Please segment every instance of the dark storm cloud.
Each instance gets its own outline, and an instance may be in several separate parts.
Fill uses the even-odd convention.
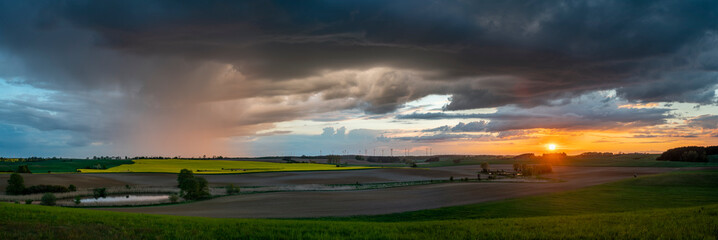
[[[201,1],[119,1],[113,2],[91,1],[51,2],[6,2],[3,23],[4,43],[22,44],[36,49],[37,45],[48,44],[47,56],[60,53],[69,68],[80,68],[71,62],[77,61],[87,63],[91,60],[63,57],[73,55],[60,49],[72,38],[39,39],[45,32],[66,29],[68,24],[90,36],[90,44],[100,49],[111,49],[111,53],[79,53],[78,58],[102,59],[105,54],[121,54],[98,63],[104,65],[133,65],[125,54],[142,58],[132,69],[140,69],[148,61],[161,66],[152,80],[140,80],[139,87],[155,94],[156,86],[172,83],[186,93],[196,79],[182,79],[183,72],[193,70],[205,60],[230,64],[252,81],[279,81],[320,75],[324,71],[381,67],[424,71],[414,78],[436,81],[470,81],[472,86],[422,89],[415,95],[417,87],[398,87],[362,108],[373,113],[386,113],[409,100],[433,93],[454,95],[447,109],[456,110],[517,104],[528,107],[545,104],[548,100],[570,96],[597,89],[622,88],[621,94],[632,100],[655,101],[680,101],[706,103],[713,101],[716,79],[697,72],[687,76],[670,75],[671,69],[707,70],[715,68],[716,51],[703,57],[700,65],[671,60],[672,66],[657,68],[666,58],[686,59],[697,53],[693,46],[714,44],[712,38],[718,25],[718,1],[491,1],[481,2],[451,1],[315,1],[307,2],[285,1]],[[127,81],[148,76],[98,77],[88,69],[59,80],[57,85],[69,86],[66,81]],[[685,78],[697,79],[684,89],[705,89],[697,96],[690,90],[665,91],[662,86],[682,83]],[[658,77],[658,89],[635,92]],[[163,63],[163,58],[185,58],[185,63]],[[493,80],[474,80],[486,76],[504,76]],[[49,59],[46,65],[60,65],[60,60]],[[12,27],[18,19],[26,19],[25,24]],[[327,87],[318,87],[304,91],[320,92]],[[226,93],[231,98],[246,96],[238,93]],[[40,60],[32,59],[28,64],[41,64]],[[263,90],[255,94],[269,94]]]
[[[540,128],[561,129],[615,129],[648,126],[663,124],[668,118],[673,117],[669,113],[672,109],[662,108],[622,108],[615,97],[609,97],[594,93],[582,95],[578,97],[552,105],[529,108],[522,108],[514,106],[499,107],[495,113],[485,113],[467,114],[442,112],[434,113],[414,113],[396,116],[400,119],[422,119],[426,120],[447,119],[465,119],[478,118],[490,120],[483,129],[488,132],[499,132],[515,130]],[[428,131],[452,131],[456,128],[462,128],[466,125],[462,123],[452,128],[448,126],[425,130]]]

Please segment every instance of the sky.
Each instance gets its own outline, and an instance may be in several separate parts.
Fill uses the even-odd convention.
[[[360,1],[22,1],[0,0],[0,157],[175,156],[263,156],[341,154],[393,155],[460,154],[515,154],[548,152],[547,145],[556,144],[558,152],[638,152],[659,153],[674,146],[718,145],[718,1],[432,1],[426,0]]]

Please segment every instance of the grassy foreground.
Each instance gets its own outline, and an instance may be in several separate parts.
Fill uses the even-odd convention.
[[[282,239],[558,239],[718,239],[718,171],[714,170],[676,172],[643,177],[566,192],[487,203],[387,215],[348,218],[295,220],[243,219],[220,219],[109,212],[79,209],[0,203],[0,239]]]
[[[574,238],[595,239],[716,239],[718,235],[718,205],[698,207],[623,213],[523,218],[436,221],[392,223],[350,222],[333,222],[310,220],[266,220],[220,219],[150,215],[94,211],[90,210],[10,204],[2,202],[0,209],[0,238],[5,239],[226,239],[505,239],[509,238],[536,239]]]
[[[141,160],[134,160],[134,164],[125,164],[102,170],[96,169],[79,169],[84,173],[103,173],[126,172],[138,172],[147,173],[151,172],[162,173],[179,173],[181,169],[190,169],[196,174],[217,174],[240,173],[265,172],[288,171],[308,171],[341,170],[367,169],[372,167],[354,166],[338,167],[334,165],[309,163],[284,163],[245,161],[217,160],[195,160],[173,159],[143,159]]]

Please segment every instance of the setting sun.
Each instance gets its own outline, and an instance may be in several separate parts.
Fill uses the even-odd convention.
[[[547,145],[548,150],[552,151],[555,150],[556,150],[557,146],[554,144],[551,144]]]

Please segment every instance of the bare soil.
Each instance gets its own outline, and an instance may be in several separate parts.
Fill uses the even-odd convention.
[[[79,188],[111,187],[114,186],[123,186],[127,184],[127,182],[99,175],[83,174],[21,174],[23,177],[25,186],[28,187],[34,185],[59,185],[68,186],[72,184]],[[4,190],[7,186],[7,181],[9,178],[10,174],[0,174],[0,189],[2,189],[1,194],[4,194]]]
[[[372,190],[334,192],[285,192],[239,195],[186,204],[150,207],[130,208],[111,208],[103,210],[113,211],[225,218],[295,218],[333,216],[344,216],[393,213],[476,203],[569,190],[630,178],[635,174],[641,175],[661,173],[676,170],[676,168],[591,167],[590,167],[554,167],[555,173],[543,176],[565,180],[561,182],[541,183],[524,183],[476,182],[439,184]],[[456,166],[430,169],[380,169],[352,171],[277,173],[234,175],[204,175],[213,184],[237,183],[243,185],[265,185],[318,183],[322,184],[335,183],[406,181],[433,179],[445,179],[451,176],[475,178],[479,166]],[[110,174],[109,178],[132,182],[158,181],[167,182],[175,175],[161,176],[156,174],[140,176],[128,176],[120,174]],[[497,165],[492,168],[507,169],[511,166]]]

